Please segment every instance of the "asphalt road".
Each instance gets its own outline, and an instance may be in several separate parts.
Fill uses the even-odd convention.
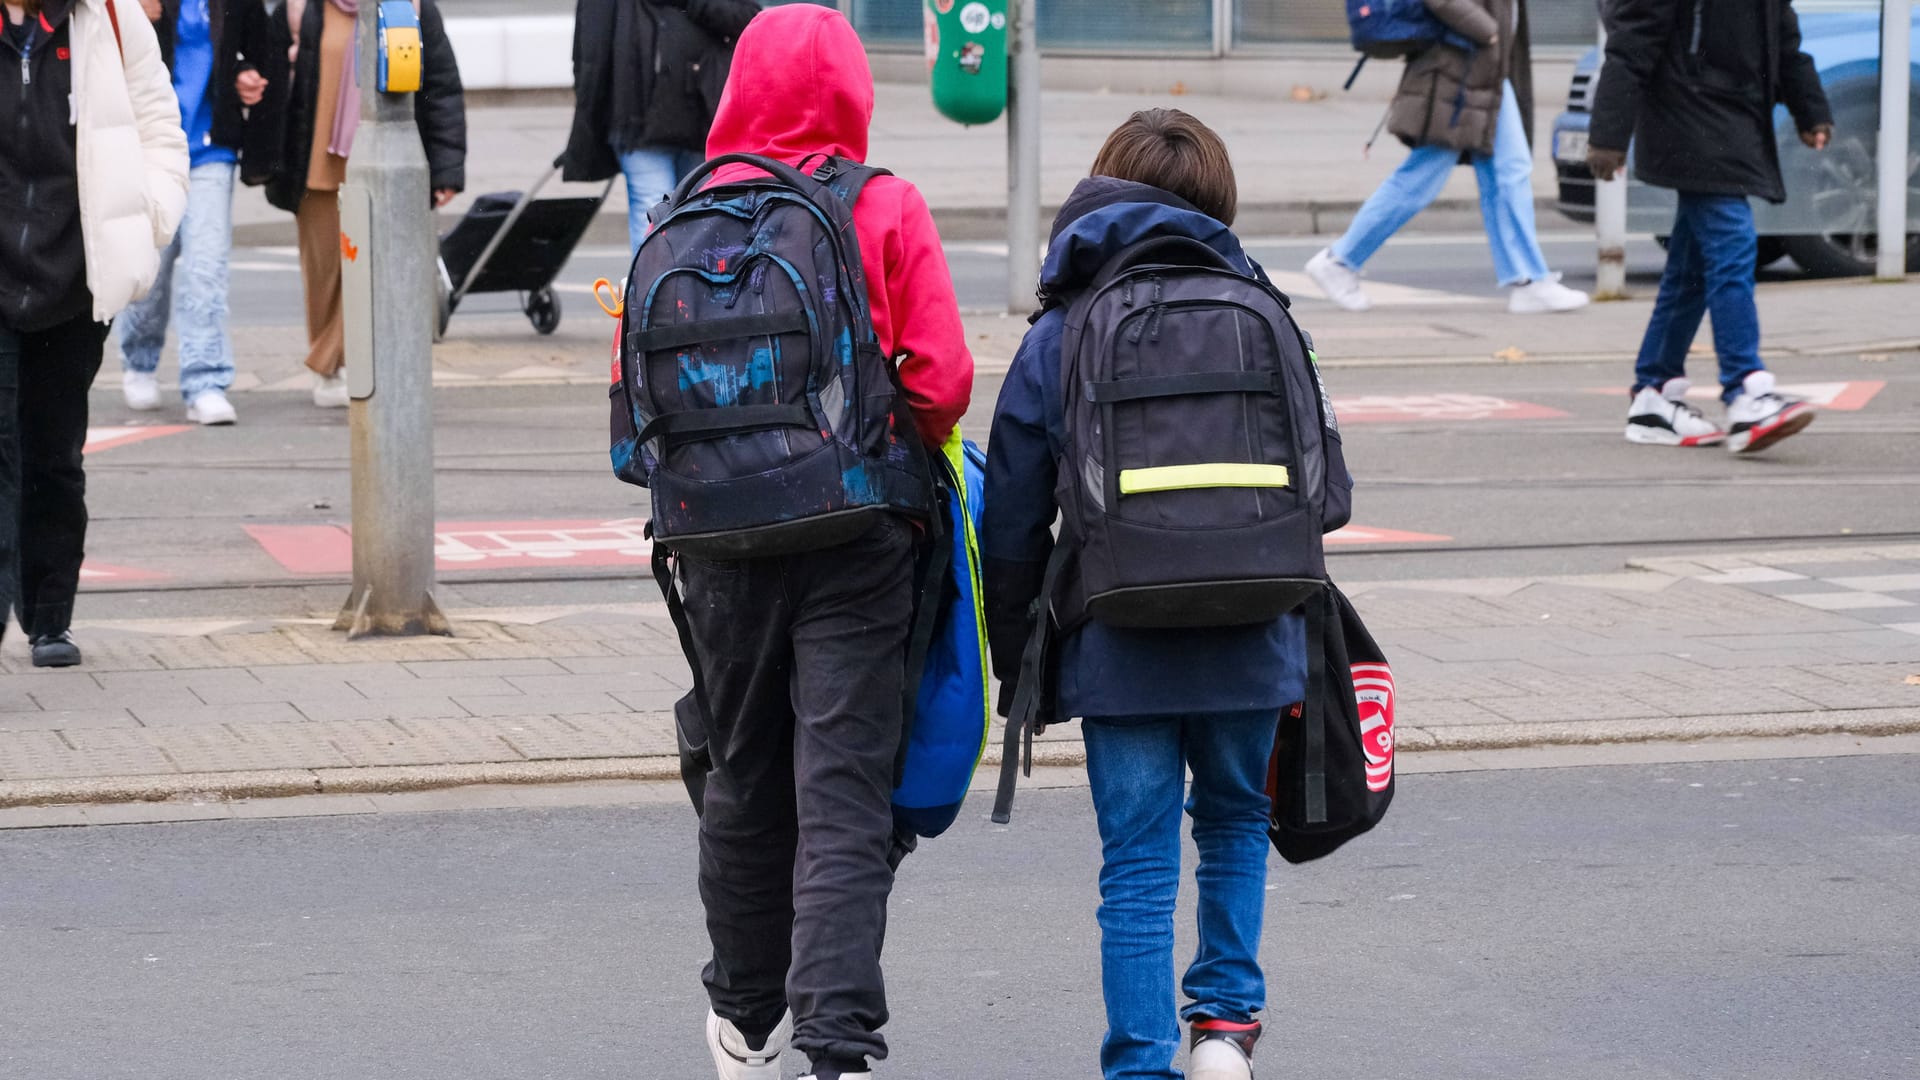
[[[1421,1078],[1908,1080],[1920,1071],[1920,758],[1874,757],[1407,776],[1386,826],[1321,865],[1273,869],[1265,950],[1271,1000],[1262,1076]],[[538,1080],[709,1076],[699,1033],[704,937],[694,896],[692,813],[672,801],[630,808],[299,819],[0,833],[0,1075],[28,1080],[201,1080],[228,1077]],[[895,1055],[883,1077],[1093,1076],[1101,1021],[1094,914],[1097,847],[1085,791],[1029,792],[1010,832],[974,813],[907,863],[895,893],[888,957]],[[1179,955],[1190,955],[1191,933],[1183,915]]]

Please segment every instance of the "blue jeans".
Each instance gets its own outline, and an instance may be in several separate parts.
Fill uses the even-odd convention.
[[[232,243],[232,194],[236,166],[231,163],[207,163],[191,169],[188,202],[179,230],[162,253],[159,274],[149,296],[129,306],[118,321],[118,336],[125,370],[149,374],[157,372],[171,314],[176,316],[179,339],[180,385],[183,399],[189,402],[202,392],[228,390],[234,379],[234,354],[228,330],[229,298],[229,260]]]
[[[1100,1054],[1105,1080],[1179,1080],[1171,1065],[1181,1042],[1173,978],[1174,914],[1180,881],[1182,807],[1191,818],[1198,855],[1198,952],[1181,985],[1190,1002],[1178,1015],[1248,1022],[1265,1006],[1265,984],[1257,958],[1264,914],[1270,803],[1265,789],[1278,715],[1266,710],[1177,717],[1088,720],[1084,725],[1089,775],[1103,849],[1098,920],[1102,931],[1102,978],[1109,1028]],[[1185,793],[1187,769],[1194,774],[1191,795]]]
[[[704,155],[697,151],[671,147],[655,146],[624,151],[616,150],[626,183],[629,205],[630,249],[635,253],[649,231],[648,214],[684,177],[705,160]]]
[[[1513,85],[1505,83],[1492,154],[1471,154],[1480,193],[1481,210],[1499,283],[1504,286],[1545,279],[1550,273],[1537,240],[1531,175],[1534,162]],[[1414,148],[1406,160],[1362,206],[1346,233],[1330,248],[1336,260],[1358,271],[1385,242],[1440,194],[1460,159],[1460,151],[1436,146]]]
[[[1669,244],[1668,255],[1656,302],[1637,360],[1634,392],[1684,376],[1687,356],[1704,314],[1710,310],[1724,401],[1737,397],[1746,376],[1764,367],[1759,355],[1760,331],[1755,295],[1755,276],[1758,244],[1751,205],[1745,197],[1681,193]]]

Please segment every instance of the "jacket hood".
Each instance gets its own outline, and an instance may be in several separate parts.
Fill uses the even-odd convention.
[[[1205,243],[1251,277],[1258,272],[1229,227],[1169,192],[1143,184],[1106,177],[1092,177],[1082,181],[1065,202],[1053,226],[1048,252],[1042,268],[1040,296],[1047,306],[1055,305],[1063,295],[1085,287],[1114,255],[1141,241],[1163,236],[1183,236]]]
[[[864,163],[875,97],[873,80],[864,47],[851,25],[837,11],[812,4],[794,4],[770,9],[755,17],[736,43],[731,70],[707,144],[709,158],[736,153],[757,154],[792,163],[814,154],[826,154]]]

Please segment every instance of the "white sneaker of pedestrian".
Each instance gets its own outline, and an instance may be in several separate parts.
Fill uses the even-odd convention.
[[[123,372],[122,389],[125,402],[128,408],[135,411],[151,411],[161,407],[161,396],[157,378],[154,374],[127,370]]]
[[[732,1022],[722,1019],[710,1010],[706,1023],[707,1042],[719,1080],[779,1080],[782,1074],[780,1058],[791,1043],[793,1032],[792,1013],[788,1012],[760,1050],[751,1050],[745,1037]]]
[[[1561,313],[1581,309],[1591,302],[1588,294],[1565,286],[1560,283],[1561,274],[1554,273],[1545,278],[1528,282],[1514,287],[1510,296],[1509,313],[1519,315]]]
[[[1743,382],[1742,391],[1727,407],[1728,434],[1726,445],[1729,451],[1737,454],[1757,452],[1805,429],[1815,418],[1817,410],[1812,403],[1776,394],[1773,373],[1763,370],[1750,373]]]
[[[1201,1041],[1192,1048],[1186,1074],[1189,1080],[1252,1080],[1253,1075],[1250,1058],[1240,1047],[1231,1041],[1222,1039]]]
[[[857,1073],[840,1073],[841,1080],[872,1080],[873,1074],[870,1070]],[[808,1074],[800,1078],[800,1080],[818,1080],[813,1074]]]
[[[1338,260],[1329,249],[1323,249],[1309,260],[1304,271],[1329,300],[1347,311],[1362,312],[1371,309],[1372,303],[1364,290],[1359,273]]]
[[[344,374],[337,374],[330,377],[316,375],[316,379],[312,395],[313,404],[319,408],[346,408],[350,403],[349,389]]]
[[[234,424],[237,420],[237,412],[223,391],[209,390],[196,395],[187,407],[187,417],[189,421],[205,426],[221,426]]]
[[[1725,440],[1727,434],[1685,399],[1691,383],[1685,378],[1674,378],[1661,387],[1645,387],[1634,396],[1626,426],[1626,437],[1629,442],[1646,445],[1689,447],[1717,445]]]

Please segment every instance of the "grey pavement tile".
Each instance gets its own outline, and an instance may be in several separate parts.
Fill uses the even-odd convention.
[[[1403,672],[1399,664],[1394,663],[1397,699],[1403,704],[1427,701],[1462,700],[1483,697],[1526,696],[1533,692],[1497,678],[1483,675],[1440,672],[1414,677]],[[1389,650],[1389,660],[1396,659]]]
[[[671,688],[656,672],[642,670],[628,673],[610,673],[521,676],[510,677],[506,680],[520,692],[535,696],[547,693],[600,692],[613,693],[626,691],[645,692]]]
[[[1909,622],[1907,623],[1899,623],[1887,624],[1889,629],[1893,629],[1905,633],[1916,635],[1920,635],[1920,622]]]
[[[294,696],[288,702],[309,721],[340,721],[418,718],[458,717],[471,715],[450,697],[409,697],[370,699],[356,694],[351,698]]]
[[[212,689],[224,687],[259,687],[259,680],[245,667],[96,673],[93,678],[104,690],[132,697],[156,691],[162,692],[183,689],[192,692],[200,688]]]
[[[1534,672],[1517,668],[1497,676],[1499,681],[1510,684],[1528,694],[1544,696],[1566,696],[1576,698],[1602,698],[1626,689],[1618,675],[1609,673],[1597,674],[1579,674],[1561,671],[1541,670]],[[1635,689],[1653,690],[1676,689],[1678,685],[1668,682],[1651,671],[1640,673],[1630,684]]]
[[[388,698],[505,695],[519,695],[524,692],[503,677],[480,675],[467,677],[424,679],[409,675],[402,678],[370,680],[350,680],[349,685],[370,699],[378,700]]]
[[[1755,633],[1751,634],[1716,636],[1703,639],[1707,644],[1731,651],[1764,651],[1821,650],[1851,643],[1839,639],[1836,633]],[[1857,624],[1849,630],[1863,629]]]
[[[1779,648],[1744,650],[1704,650],[1684,657],[1704,667],[1729,670],[1802,667],[1843,662],[1843,658],[1826,649],[1800,649]]]
[[[655,670],[660,666],[649,658],[621,655],[556,658],[554,662],[566,671],[575,674],[638,674]]]
[[[514,730],[501,732],[500,737],[530,760],[557,760],[668,755],[678,753],[672,731],[660,731],[661,725],[640,724],[622,725],[602,716],[597,723],[577,725],[563,718],[531,718],[517,725]]]
[[[41,705],[32,697],[29,689],[33,680],[27,676],[0,675],[0,713],[17,712],[38,712],[42,710]]]
[[[1617,652],[1566,658],[1538,658],[1533,663],[1546,670],[1576,675],[1607,676],[1622,678],[1643,674],[1659,675],[1665,681],[1671,682],[1675,673],[1707,671],[1692,660],[1670,652]]]
[[[1620,694],[1578,696],[1574,695],[1550,694],[1521,698],[1486,699],[1474,701],[1477,705],[1515,722],[1567,722],[1589,720],[1655,719],[1674,715],[1661,707],[1635,700]]]
[[[397,722],[381,720],[326,721],[312,726],[312,733],[338,748],[350,764],[361,767],[423,765],[442,763],[502,760],[509,756],[507,746],[488,735],[468,733],[464,736],[445,730],[422,734],[400,727]]]
[[[1827,709],[1862,709],[1920,707],[1920,686],[1910,686],[1903,683],[1861,684],[1848,684],[1829,682],[1824,686],[1795,687],[1793,692]]]
[[[1779,568],[1814,578],[1841,579],[1889,574],[1920,573],[1920,567],[1902,560],[1889,560],[1874,558],[1863,558],[1856,561],[1817,562],[1805,563],[1781,563]]]
[[[15,771],[8,766],[6,751],[0,751],[0,775],[9,779],[32,778],[60,778],[170,774],[182,771],[157,747],[146,740],[147,731],[100,729],[61,732],[59,738],[72,748],[68,751],[28,755],[28,771]]]
[[[1906,573],[1881,572],[1877,572],[1864,576],[1853,576],[1825,579],[1827,584],[1841,588],[1884,593],[1894,593],[1906,591],[1920,592],[1920,570]]]
[[[606,693],[589,691],[573,692],[558,692],[508,696],[458,697],[453,699],[475,717],[502,717],[542,715],[604,713],[617,711],[623,706],[615,697]]]
[[[69,742],[58,733],[50,731],[25,731],[0,734],[0,780],[5,780],[66,775],[74,752]]]
[[[1817,703],[1794,693],[1767,687],[1752,687],[1743,689],[1683,690],[1648,693],[1635,686],[1627,695],[1672,715],[1683,717],[1783,713],[1815,711]]]
[[[1739,691],[1751,688],[1762,687],[1801,693],[1804,688],[1830,688],[1841,684],[1826,676],[1799,667],[1717,668],[1695,666],[1688,670],[1673,670],[1663,674],[1663,680],[1686,690],[1701,691]]]
[[[290,704],[282,701],[215,705],[197,704],[190,707],[133,705],[130,710],[142,724],[150,728],[211,726],[229,723],[282,723],[303,721],[305,717]]]
[[[1861,646],[1880,645],[1895,649],[1905,649],[1915,660],[1920,660],[1920,644],[1913,641],[1910,635],[1885,627],[1873,627],[1836,635],[1835,640],[1850,645]]]
[[[127,709],[111,709],[68,710],[30,713],[0,713],[0,731],[50,730],[105,728],[135,728],[141,726]]]
[[[471,659],[544,659],[571,656],[598,656],[613,655],[613,650],[607,645],[592,642],[548,643],[515,641],[502,641],[464,642],[460,644],[461,651]]]
[[[1834,584],[1823,580],[1795,575],[1783,580],[1745,582],[1737,583],[1739,588],[1764,595],[1778,597],[1789,597],[1812,593],[1827,593],[1844,590],[1844,586],[1837,589]]]
[[[296,687],[319,683],[347,682],[353,680],[371,680],[402,679],[412,677],[412,673],[402,663],[393,661],[370,661],[329,664],[318,664],[309,658],[297,665],[275,665],[255,666],[248,668],[263,685]]]
[[[565,674],[567,669],[550,658],[520,658],[516,659],[503,659],[415,662],[402,665],[405,670],[422,679],[493,677],[551,674]]]
[[[1916,649],[1910,644],[1905,646],[1860,644],[1834,647],[1822,651],[1841,662],[1858,663],[1913,662],[1916,658]],[[1907,635],[1910,639],[1915,640],[1912,636]]]
[[[377,813],[379,808],[368,796],[351,794],[316,794],[264,799],[238,800],[228,804],[234,819],[267,819],[297,817],[349,816]]]
[[[1509,722],[1508,718],[1471,701],[1452,700],[1438,701],[1415,701],[1403,699],[1396,707],[1396,724],[1423,727],[1441,727]]]
[[[1559,644],[1517,638],[1508,641],[1491,640],[1452,646],[1430,646],[1422,651],[1433,659],[1448,661],[1532,660],[1581,655]]]
[[[606,646],[613,654],[640,657],[675,658],[683,656],[678,641],[654,640],[609,641]]]
[[[667,712],[672,710],[674,706],[686,693],[686,689],[675,687],[668,687],[658,690],[617,692],[612,695],[625,708],[640,712]]]
[[[89,824],[85,812],[87,807],[76,805],[17,807],[0,809],[0,830],[44,828],[81,827]]]
[[[228,819],[233,816],[228,804],[220,802],[194,803],[166,801],[89,805],[84,811],[88,826],[99,826],[166,823]]]
[[[1895,608],[1912,610],[1915,606],[1909,601],[1877,593],[1848,590],[1811,592],[1784,597],[1786,600],[1822,611],[1839,612],[1854,612],[1866,609],[1882,609]]]
[[[297,696],[309,700],[329,699],[345,702],[365,700],[365,696],[343,680],[316,677],[296,684],[271,685],[256,682],[251,686],[234,684],[194,689],[197,696],[208,704],[216,706],[239,706],[286,702]]]
[[[411,718],[392,721],[395,725],[411,735],[425,751],[432,752],[427,762],[467,763],[523,760],[516,750],[498,737],[499,721],[474,718]]]
[[[335,746],[305,726],[273,725],[249,725],[163,728],[142,734],[162,751],[184,772],[226,772],[281,769],[302,769],[342,766],[351,764]]]
[[[90,678],[64,678],[44,681],[29,691],[44,710],[69,710],[110,709],[136,703],[158,707],[196,707],[204,704],[186,687],[153,687],[134,693],[111,691],[103,688]]]

